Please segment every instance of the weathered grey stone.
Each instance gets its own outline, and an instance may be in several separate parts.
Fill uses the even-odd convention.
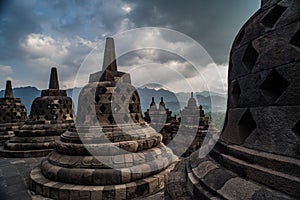
[[[169,176],[173,177],[180,172],[188,174],[187,189],[191,198],[208,199],[216,198],[235,199],[300,199],[300,175],[299,171],[300,163],[300,150],[299,93],[300,27],[299,18],[300,2],[295,0],[262,0],[262,7],[245,25],[239,33],[234,42],[230,56],[228,75],[228,98],[226,122],[219,141],[205,159],[197,158],[194,153],[189,160],[185,162],[186,168],[172,172]],[[213,170],[206,170],[206,165],[209,161],[218,167]],[[175,192],[166,189],[166,196],[176,198]],[[167,188],[171,188],[175,183],[168,183]],[[201,169],[202,164],[204,169]]]

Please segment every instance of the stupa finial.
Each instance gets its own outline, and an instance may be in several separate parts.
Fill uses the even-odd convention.
[[[7,80],[6,84],[5,97],[6,98],[14,98],[13,94],[12,85],[10,80]]]
[[[51,72],[49,84],[49,89],[59,89],[59,84],[58,79],[57,68],[53,67],[52,69],[51,67]]]
[[[106,40],[105,50],[104,54],[103,69],[103,70],[108,71],[117,71],[116,57],[115,48],[114,39],[109,37]]]

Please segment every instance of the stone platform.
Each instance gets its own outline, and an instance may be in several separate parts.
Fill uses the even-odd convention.
[[[46,200],[51,198],[46,198],[42,196],[34,194],[28,190],[28,183],[31,170],[40,164],[46,157],[41,157],[39,158],[0,158],[0,199],[3,200],[32,200],[30,199],[37,200]],[[163,200],[164,196],[163,191],[151,196],[143,198],[145,200]],[[79,199],[79,196],[76,197]]]

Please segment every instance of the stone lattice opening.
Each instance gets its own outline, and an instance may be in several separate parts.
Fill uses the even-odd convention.
[[[106,110],[106,107],[102,104],[99,109],[102,113]]]
[[[291,40],[290,43],[291,44],[294,46],[295,46],[299,48],[300,48],[300,30],[298,30]]]
[[[240,141],[242,145],[247,138],[254,130],[256,127],[256,123],[250,111],[250,109],[247,109],[245,113],[243,115],[238,124],[239,127]]]
[[[136,102],[136,98],[133,94],[132,99],[133,100],[131,101]]]
[[[270,28],[274,27],[274,26],[285,11],[286,11],[287,7],[282,6],[278,5],[277,5],[262,19],[261,23],[265,26]]]
[[[115,88],[114,92],[115,91],[118,95],[121,91],[121,90],[119,87]]]
[[[139,117],[136,113],[135,118],[136,119],[134,120],[139,121]]]
[[[292,129],[293,132],[295,133],[299,140],[300,140],[300,121],[296,123],[296,124]]]
[[[112,125],[114,121],[114,119],[112,115],[111,116],[110,114],[108,118],[107,118]]]
[[[134,109],[133,104],[132,106],[130,103],[129,108],[130,113],[134,113]]]
[[[95,101],[97,104],[100,100],[100,97],[98,96],[99,95],[95,96]]]
[[[122,102],[125,102],[126,98],[123,94],[121,98]]]
[[[244,56],[242,60],[243,64],[247,67],[247,69],[251,72],[256,63],[257,60],[259,56],[259,54],[256,50],[252,45],[253,44],[249,44],[244,55]]]
[[[129,119],[129,118],[126,114],[123,118],[124,122],[127,123],[128,123]]]
[[[241,91],[240,86],[238,81],[237,79],[234,83],[233,89],[232,90],[232,94],[234,103],[238,103],[239,98],[241,94]]]
[[[114,108],[114,112],[119,112],[121,108],[117,103]]]
[[[267,99],[267,100],[276,101],[283,93],[290,84],[284,77],[275,70],[272,70],[264,81],[261,85],[260,88],[263,94]]]

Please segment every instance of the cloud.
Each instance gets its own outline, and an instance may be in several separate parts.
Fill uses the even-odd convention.
[[[0,63],[0,71],[1,73],[0,74],[3,75],[9,75],[13,73],[13,70],[11,66],[1,65]]]
[[[11,66],[3,65],[0,64],[0,85],[4,87],[5,87],[5,84],[6,80],[12,80],[12,78],[10,77],[13,73],[13,68]]]
[[[186,2],[179,0],[166,0],[162,1],[156,0],[147,1],[127,0],[113,0],[109,1],[101,0],[81,1],[77,0],[63,1],[56,0],[50,1],[43,1],[30,0],[26,1],[7,1],[0,13],[0,57],[2,66],[12,66],[13,73],[8,75],[18,84],[33,85],[42,89],[46,87],[50,69],[53,65],[58,67],[62,87],[72,87],[78,69],[86,57],[95,46],[106,37],[134,28],[150,26],[156,26],[170,28],[186,34],[204,46],[220,67],[227,62],[230,47],[233,39],[243,23],[259,6],[260,0],[248,0],[242,1],[238,0],[226,1],[213,0],[209,1],[197,0]],[[154,63],[161,67],[165,66],[178,72],[186,78],[191,80],[197,76],[192,66],[183,58],[177,55],[182,54],[188,55],[196,60],[199,56],[199,52],[194,51],[189,41],[179,41],[171,35],[160,32],[150,32],[139,36],[133,34],[131,39],[127,41],[118,40],[116,44],[120,50],[130,46],[137,49],[142,46],[151,46],[151,44],[161,44],[172,51],[167,51],[151,48],[139,50],[120,56],[119,63],[122,70],[129,70],[139,65]],[[87,73],[90,68],[101,69],[101,54],[95,54],[93,59],[87,62],[88,68],[83,70]],[[210,62],[196,63],[205,70]],[[168,80],[177,86],[175,75]],[[83,83],[87,81],[88,74],[79,82]],[[154,36],[160,33],[160,39]]]
[[[80,65],[88,53],[96,46],[96,42],[91,41],[85,39],[78,36],[72,39],[63,38],[55,39],[52,37],[47,35],[31,33],[24,38],[24,40],[20,41],[20,48],[22,51],[22,55],[26,61],[29,65],[28,67],[35,73],[39,73],[45,76],[39,76],[33,81],[43,81],[43,83],[38,85],[46,87],[47,83],[43,80],[48,76],[50,68],[54,66],[58,68],[61,79],[61,84],[64,88],[73,87],[72,79],[74,82],[74,77]]]
[[[44,34],[39,34],[31,33],[21,42],[20,47],[23,51],[24,52],[26,57],[30,59],[41,59],[45,58],[62,57],[66,56],[69,53],[68,50],[70,46],[70,42],[66,39],[62,41],[58,41],[49,36],[43,35]]]
[[[228,1],[212,0],[208,1],[202,0],[189,1],[189,2],[177,0],[166,0],[162,1],[158,0],[145,1],[133,0],[128,0],[125,2],[129,2],[135,5],[133,10],[130,12],[129,19],[134,23],[136,27],[153,26],[164,27],[171,28],[186,34],[193,38],[206,48],[216,62],[221,63],[227,62],[230,47],[235,36],[242,25],[259,7],[260,1],[258,0],[244,0],[246,1],[234,0]],[[170,37],[166,34],[166,40]]]

